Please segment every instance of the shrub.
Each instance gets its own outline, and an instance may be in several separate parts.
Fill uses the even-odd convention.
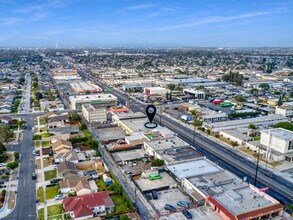
[[[218,134],[216,134],[215,137],[218,138],[221,136]]]
[[[155,159],[151,162],[151,166],[163,166],[164,165],[164,161],[159,159]]]

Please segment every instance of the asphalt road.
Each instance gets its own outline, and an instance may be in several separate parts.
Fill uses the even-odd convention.
[[[31,219],[37,219],[36,210],[36,182],[32,179],[32,175],[35,171],[35,156],[32,155],[32,153],[34,146],[32,139],[32,130],[23,130],[23,139],[21,143],[12,147],[8,148],[8,150],[20,152],[21,156],[20,168],[19,173],[19,180],[18,184],[16,204],[15,208],[12,213],[5,218],[5,220]],[[23,109],[21,110],[21,114],[11,114],[10,116],[17,118],[22,117],[27,123],[30,127],[34,127],[34,122],[35,114],[29,113],[30,109],[30,102],[31,82],[31,78],[29,74],[27,77],[27,86],[23,97],[25,97],[22,102],[23,102]]]
[[[229,170],[238,176],[242,178],[247,175],[248,180],[252,181],[254,177],[255,173],[255,164],[252,162],[230,150],[225,148],[222,146],[201,135],[196,135],[195,140],[195,148],[206,156],[213,161],[217,163],[224,168]],[[262,168],[259,168],[257,187],[269,186],[269,191],[266,191],[272,196],[286,204],[289,204],[293,202],[293,184],[278,176],[276,178],[272,179],[268,177],[263,174],[266,170]],[[172,130],[179,134],[179,136],[192,145],[193,135],[193,131],[183,126],[179,123],[172,120],[163,115],[162,116],[162,124]],[[125,94],[116,90],[112,90],[111,93],[116,96],[117,96],[119,100],[126,102],[128,98]],[[130,108],[134,111],[138,111],[145,112],[145,105],[137,104],[133,101]],[[107,87],[105,85],[94,78],[90,76],[86,76],[83,74],[84,77],[88,78],[93,81],[101,87],[103,88]],[[157,121],[159,118],[158,113],[156,117]]]

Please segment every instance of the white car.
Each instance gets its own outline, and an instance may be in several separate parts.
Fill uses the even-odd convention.
[[[66,198],[66,196],[62,194],[59,194],[55,196],[56,201],[57,200],[60,200]]]
[[[0,163],[0,167],[2,167],[6,166],[6,163]]]

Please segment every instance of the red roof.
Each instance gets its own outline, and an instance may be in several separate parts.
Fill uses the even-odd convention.
[[[92,208],[104,205],[107,207],[113,207],[115,206],[113,202],[108,193],[109,192],[98,192],[96,193],[95,193],[79,196],[65,198],[63,201],[63,205],[65,210],[65,212],[74,212],[75,218],[80,217],[87,216],[93,214]]]
[[[229,211],[222,205],[216,200],[212,197],[211,196],[207,196],[206,201],[209,202],[213,203],[216,206],[228,217],[233,220],[243,220],[252,219],[267,215],[268,214],[277,212],[282,210],[283,208],[284,207],[280,204],[273,205],[269,207],[259,208],[261,209],[249,211],[246,213],[240,214],[236,216],[234,215]]]

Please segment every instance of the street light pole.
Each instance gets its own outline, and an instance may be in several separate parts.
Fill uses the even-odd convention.
[[[194,147],[195,141],[195,134],[196,136],[195,128],[196,128],[195,124],[193,124],[194,128],[193,142],[192,146]]]
[[[163,103],[161,101],[160,110],[160,125],[161,127],[161,123],[162,111],[162,105]]]
[[[259,163],[260,150],[260,146],[258,146],[258,148],[257,161],[255,175],[254,182],[254,186],[256,186],[257,180],[258,171]]]

